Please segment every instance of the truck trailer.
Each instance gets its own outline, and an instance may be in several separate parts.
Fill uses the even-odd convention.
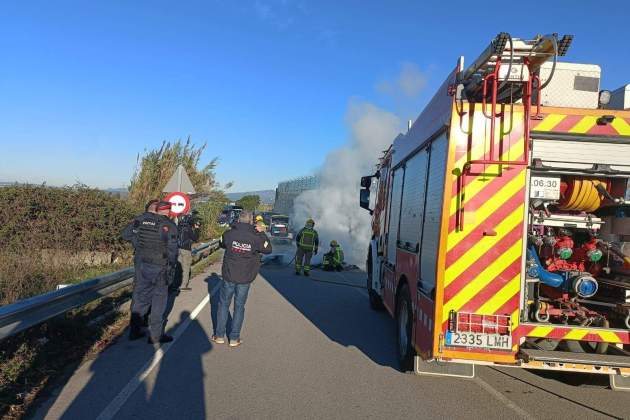
[[[399,134],[379,159],[375,173],[361,179],[360,205],[372,214],[372,235],[367,254],[367,286],[371,308],[385,309],[396,319],[398,358],[402,369],[422,374],[473,377],[476,364],[606,374],[614,390],[630,390],[630,110],[610,108],[611,91],[600,90],[600,68],[596,65],[561,63],[574,37],[554,34],[522,40],[501,32],[468,68],[461,56],[452,72],[405,134]],[[628,104],[624,97],[614,103]]]

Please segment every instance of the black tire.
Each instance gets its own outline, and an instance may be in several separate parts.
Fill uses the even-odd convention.
[[[609,344],[604,342],[592,342],[580,341],[566,340],[564,343],[567,348],[570,352],[581,353],[585,353],[606,354],[609,346]],[[609,322],[605,319],[602,325],[596,325],[599,327],[605,328],[609,328]]]
[[[384,310],[384,305],[381,297],[372,287],[372,266],[371,247],[368,252],[368,256],[366,264],[367,266],[367,281],[366,288],[368,293],[369,299],[369,304],[371,309],[378,311]]]
[[[539,347],[541,349],[547,351],[551,351],[556,350],[560,343],[561,342],[557,340],[545,339],[535,340],[535,345]]]
[[[566,340],[564,343],[568,351],[576,353],[585,353],[602,354],[606,354],[609,344],[601,342],[590,342],[580,341]]]
[[[403,372],[409,371],[413,369],[413,365],[415,352],[412,342],[412,333],[413,317],[410,294],[407,284],[404,284],[397,295],[396,312],[397,355],[400,368]]]

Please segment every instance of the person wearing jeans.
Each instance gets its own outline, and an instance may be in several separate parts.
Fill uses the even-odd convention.
[[[234,307],[231,325],[231,330],[228,337],[231,345],[240,341],[240,333],[244,319],[245,307],[245,303],[247,299],[251,283],[236,283],[224,280],[220,290],[220,297],[217,318],[217,328],[215,334],[216,337],[225,337],[227,322],[229,314],[229,305],[234,297]]]
[[[242,212],[238,222],[232,225],[230,229],[222,235],[220,246],[225,249],[222,267],[223,282],[220,291],[217,318],[217,324],[215,328],[215,334],[211,337],[212,341],[218,344],[225,343],[230,304],[234,299],[234,305],[231,328],[228,339],[230,347],[236,347],[242,344],[240,334],[244,319],[245,305],[251,284],[257,276],[260,266],[260,254],[269,254],[273,250],[267,236],[261,234],[252,224],[253,219],[250,212]]]

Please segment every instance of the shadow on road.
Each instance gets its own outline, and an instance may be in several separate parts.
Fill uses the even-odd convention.
[[[558,386],[549,386],[539,385],[498,368],[492,367],[488,368],[511,379],[522,383],[530,387],[541,391],[582,408],[593,412],[600,416],[616,419],[621,418],[610,412],[598,409],[593,405],[567,392],[563,392]],[[590,385],[601,388],[602,381],[608,378],[604,375],[592,375],[569,372],[548,372],[536,370],[528,370],[528,372],[543,378],[561,382],[567,385],[578,388],[585,385]]]
[[[384,312],[375,312],[369,308],[367,295],[364,290],[351,286],[354,282],[348,280],[348,286],[340,284],[339,274],[314,270],[310,278],[296,276],[290,268],[271,267],[260,270],[264,279],[330,339],[344,346],[356,347],[375,363],[397,369],[395,342],[395,330],[393,322]],[[333,280],[333,284],[316,280]]]
[[[202,359],[205,354],[211,351],[213,346],[198,319],[193,319],[187,328],[181,340],[163,359],[154,383],[148,378],[143,383],[145,397],[144,401],[133,400],[139,404],[127,406],[126,411],[121,411],[121,418],[175,419],[179,418],[200,419],[206,417],[204,378],[204,371]],[[180,323],[189,317],[189,313],[183,312]]]
[[[141,382],[130,396],[128,403],[123,406],[117,417],[160,418],[205,418],[204,390],[202,356],[213,349],[206,333],[196,318],[188,326],[174,346],[167,352],[150,375]],[[114,345],[96,358],[90,367],[89,379],[82,388],[77,390],[71,401],[62,414],[51,412],[55,402],[55,398],[48,402],[47,407],[33,414],[33,418],[45,418],[77,419],[96,418],[101,412],[134,377],[155,355],[157,350],[143,339],[131,342],[124,333]],[[164,393],[172,393],[172,377],[186,375],[186,391],[180,393],[182,406],[169,408],[160,403]],[[182,311],[179,320],[166,332],[173,335],[190,317],[190,312]]]
[[[570,386],[579,387],[588,387],[605,388],[609,387],[609,379],[608,375],[600,375],[572,372],[563,372],[553,371],[537,370],[533,369],[528,371],[542,378],[558,381]]]

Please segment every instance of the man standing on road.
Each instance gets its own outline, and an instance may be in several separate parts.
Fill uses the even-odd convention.
[[[150,336],[148,340],[149,344],[172,342],[172,337],[164,334],[164,321],[163,317],[167,302],[169,285],[172,280],[172,272],[178,258],[177,236],[177,227],[168,217],[171,207],[171,203],[160,201],[156,207],[156,213],[146,212],[136,218],[123,230],[123,238],[130,241],[134,246],[135,250],[134,263],[137,271],[133,293],[129,336],[131,340],[136,340],[146,335],[142,330],[143,316],[151,309],[149,324]]]
[[[310,264],[312,256],[318,253],[319,240],[317,231],[314,230],[314,219],[308,219],[305,224],[304,228],[300,230],[296,238],[297,248],[295,259],[295,271],[297,275],[301,274],[303,268],[304,276],[309,276],[310,270]]]
[[[232,225],[231,229],[224,233],[219,244],[225,251],[222,268],[223,282],[220,291],[217,319],[217,323],[214,334],[211,339],[216,343],[221,344],[225,343],[226,330],[229,313],[229,307],[234,297],[234,305],[229,342],[230,347],[238,347],[241,343],[240,333],[244,318],[244,309],[250,286],[256,277],[260,266],[260,259],[259,254],[269,254],[272,250],[270,242],[256,230],[252,223],[253,218],[251,212],[242,212],[239,221]]]
[[[132,243],[134,250],[137,248],[137,230],[134,223],[131,223],[123,230],[122,235],[123,239]],[[137,297],[136,292],[138,281],[138,276],[140,272],[140,258],[134,258],[134,280],[132,294],[132,306]],[[150,213],[157,214],[157,207],[160,201],[159,199],[151,199],[145,206],[145,214]],[[142,325],[146,327],[148,324],[148,312],[143,318]]]
[[[191,267],[192,263],[192,244],[199,239],[199,231],[200,225],[197,210],[193,210],[191,215],[184,216],[178,225],[179,243],[179,255],[178,260],[181,266],[182,272],[182,277],[181,281],[185,289],[189,287]]]

